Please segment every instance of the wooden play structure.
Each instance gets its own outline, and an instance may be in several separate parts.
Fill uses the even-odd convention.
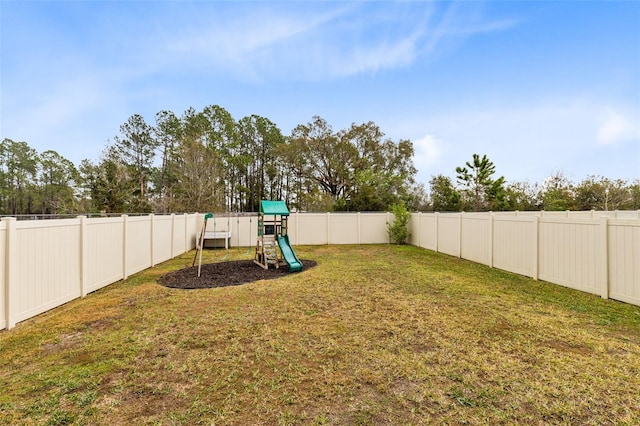
[[[254,262],[267,270],[272,265],[276,268],[287,263],[290,272],[296,272],[302,270],[302,262],[298,259],[289,242],[289,238],[287,232],[287,220],[289,216],[289,211],[284,201],[261,200],[258,221],[258,234],[254,258]]]

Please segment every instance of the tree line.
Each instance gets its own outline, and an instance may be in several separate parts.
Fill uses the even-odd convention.
[[[455,169],[455,180],[442,174],[432,177],[429,183],[430,189],[429,211],[537,211],[541,210],[552,211],[577,210],[633,210],[640,209],[640,179],[630,182],[619,179],[611,179],[600,176],[589,176],[576,185],[560,171],[548,176],[541,184],[525,182],[506,183],[504,176],[495,177],[495,165],[485,155],[473,154],[472,160]]]
[[[352,126],[335,132],[327,121],[317,116],[307,123],[296,126],[287,137],[269,118],[253,115],[236,120],[222,107],[213,104],[200,111],[190,108],[180,116],[170,111],[157,112],[153,126],[137,113],[120,126],[120,131],[106,147],[96,163],[85,158],[77,167],[52,149],[39,154],[26,143],[5,139],[0,144],[0,214],[151,213],[206,211],[249,212],[258,211],[260,199],[283,199],[293,209],[301,211],[383,211],[393,204],[415,206],[421,193],[415,182],[414,149],[409,140],[391,141],[373,121]]]
[[[374,122],[367,122],[336,131],[323,118],[316,116],[307,123],[298,125],[286,136],[269,118],[253,115],[236,120],[222,106],[210,105],[199,111],[191,107],[180,116],[166,109],[155,114],[155,123],[149,125],[140,114],[133,114],[119,129],[119,133],[108,143],[97,161],[83,160],[77,166],[53,150],[39,153],[26,143],[5,139],[0,142],[0,215],[59,214],[206,212],[253,212],[258,210],[260,199],[283,199],[293,209],[300,211],[387,211],[398,204],[414,211],[586,210],[640,209],[640,180],[629,182],[598,177],[590,177],[575,185],[560,172],[548,177],[541,185],[524,182],[507,183],[504,177],[495,177],[495,165],[484,155],[473,154],[472,160],[455,169],[455,179],[444,175],[432,176],[428,187],[415,181],[416,170],[413,163],[414,148],[410,140],[391,141]]]

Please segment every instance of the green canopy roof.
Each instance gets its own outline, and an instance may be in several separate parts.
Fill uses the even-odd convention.
[[[260,213],[267,215],[280,215],[287,216],[289,215],[289,211],[284,201],[279,201],[261,200],[260,207]]]

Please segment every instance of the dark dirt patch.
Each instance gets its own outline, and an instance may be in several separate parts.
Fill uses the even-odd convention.
[[[210,288],[240,285],[260,280],[276,279],[289,273],[289,269],[287,265],[281,266],[277,269],[273,268],[266,270],[257,265],[251,260],[234,261],[205,264],[201,265],[201,277],[197,276],[198,270],[198,266],[189,267],[166,274],[159,279],[159,283],[164,286],[172,288],[187,289],[195,289]],[[302,272],[317,265],[316,261],[302,259],[303,267]]]

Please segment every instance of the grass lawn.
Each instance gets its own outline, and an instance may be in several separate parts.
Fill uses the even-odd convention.
[[[168,289],[157,284],[158,276],[192,264],[194,251],[17,325],[12,331],[0,331],[0,424],[211,425],[322,425],[519,424],[640,425],[640,308],[511,274],[410,246],[377,245],[373,246],[296,246],[299,258],[317,260],[317,267],[284,278],[230,287],[195,290]],[[225,250],[204,250],[204,262],[219,261]],[[252,255],[232,249],[230,259],[247,259]]]

